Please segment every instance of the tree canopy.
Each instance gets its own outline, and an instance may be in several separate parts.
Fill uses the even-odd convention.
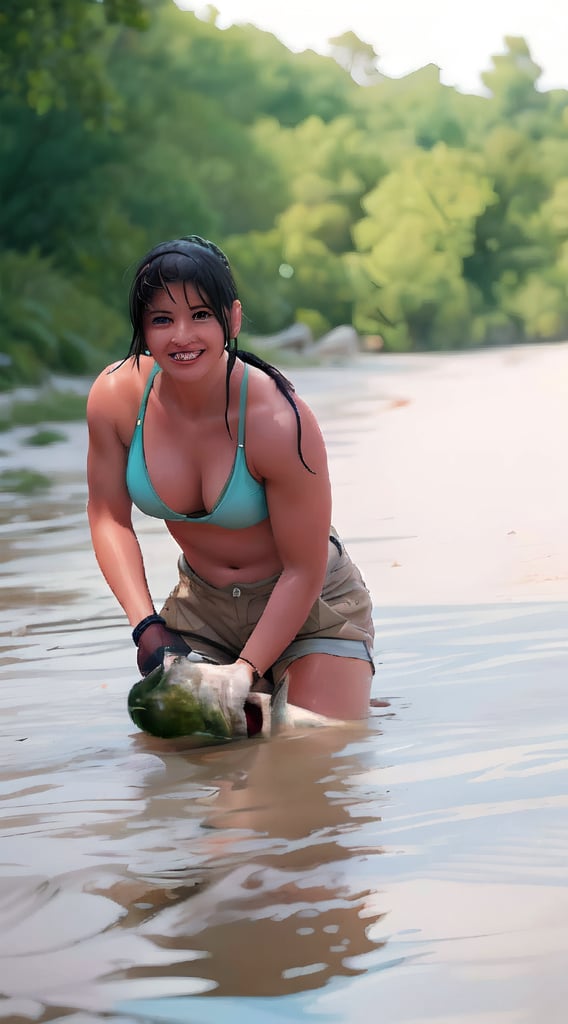
[[[40,3],[7,1],[0,15],[0,257],[5,281],[32,276],[10,300],[11,315],[0,329],[4,386],[38,372],[37,338],[45,338],[45,364],[89,368],[126,351],[128,332],[124,317],[129,270],[146,248],[165,238],[196,232],[215,239],[232,258],[250,333],[265,334],[304,318],[317,333],[347,321],[363,333],[380,334],[391,350],[442,348],[562,337],[568,329],[568,91],[540,91],[539,72],[525,40],[509,36],[482,75],[487,95],[465,95],[440,83],[439,70],[431,65],[396,81],[380,73],[380,55],[351,32],[332,40],[334,57],[291,53],[274,36],[248,25],[219,30],[213,5],[202,19],[167,0],[44,0]],[[84,328],[76,307],[90,312]]]
[[[105,45],[110,36],[105,29],[111,26],[124,25],[139,29],[144,28],[148,23],[143,0],[35,0],[4,0],[0,16],[0,90],[22,98],[39,116],[52,109],[63,109],[77,106],[89,120],[98,120],[103,116],[104,108],[114,100],[104,72]]]

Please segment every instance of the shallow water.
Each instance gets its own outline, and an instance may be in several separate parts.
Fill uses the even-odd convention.
[[[0,1017],[11,1022],[176,1022],[321,1020],[350,1024],[371,1017],[393,1024],[558,1024],[566,1020],[568,922],[568,792],[566,495],[560,437],[566,433],[567,346],[425,357],[364,357],[351,367],[298,371],[294,380],[318,413],[328,442],[335,497],[335,521],[375,596],[377,633],[374,697],[384,701],[359,728],[315,730],[287,737],[192,751],[138,734],[126,714],[126,695],[137,674],[128,627],[102,580],[89,547],[84,511],[84,426],[63,427],[68,441],[45,449],[27,448],[24,428],[0,439],[2,468],[34,468],[53,477],[50,491],[31,499],[3,493],[0,504],[0,547],[4,576],[0,616],[2,870],[0,880]],[[165,595],[175,576],[175,550],[160,524],[138,518],[156,602]]]

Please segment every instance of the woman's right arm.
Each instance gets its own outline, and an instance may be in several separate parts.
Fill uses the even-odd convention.
[[[123,390],[125,381],[105,370],[93,384],[87,406],[87,419],[89,431],[89,442],[87,472],[88,482],[88,516],[94,552],[100,568],[108,584],[133,626],[155,611],[149,591],[141,551],[132,523],[132,504],[126,485],[127,448],[121,439],[115,409],[125,409]]]

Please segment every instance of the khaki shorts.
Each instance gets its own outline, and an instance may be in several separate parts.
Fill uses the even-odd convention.
[[[230,663],[237,658],[259,620],[279,576],[249,584],[238,582],[217,588],[202,580],[191,568],[182,554],[178,562],[179,582],[166,601],[160,613],[170,628],[181,633],[194,650],[220,663]],[[296,637],[272,666],[272,679],[275,684],[281,679],[291,662],[310,653],[322,653],[367,661],[374,668],[372,655],[374,636],[371,598],[360,573],[337,537],[330,538],[327,571],[323,589]]]

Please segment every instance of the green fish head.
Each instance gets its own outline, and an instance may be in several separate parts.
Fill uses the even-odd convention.
[[[222,705],[220,697],[211,686],[203,686],[199,663],[182,656],[165,658],[165,664],[157,667],[132,687],[128,696],[128,712],[134,724],[146,733],[165,739],[198,736],[202,743],[224,743],[236,738],[232,717]]]

